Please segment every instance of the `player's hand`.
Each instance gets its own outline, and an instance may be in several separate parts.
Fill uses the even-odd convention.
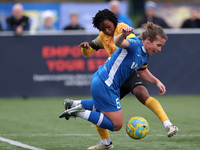
[[[158,93],[160,94],[158,95],[164,95],[166,91],[166,89],[164,85],[160,82],[159,82],[156,84],[157,86],[160,90]]]
[[[84,42],[79,45],[77,46],[80,47],[89,49],[89,42]]]
[[[127,36],[133,32],[133,28],[129,26],[125,26],[127,27],[123,27],[122,32],[123,35]]]

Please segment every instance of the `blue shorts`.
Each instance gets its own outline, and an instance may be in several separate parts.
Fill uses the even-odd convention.
[[[120,89],[117,91],[115,91],[111,90],[99,76],[96,72],[92,77],[91,82],[91,91],[94,103],[95,108],[98,110],[106,111],[107,112],[112,112],[117,111],[122,109],[120,101]]]

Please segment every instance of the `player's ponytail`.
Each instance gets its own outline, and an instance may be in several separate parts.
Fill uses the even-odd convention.
[[[152,42],[156,40],[158,34],[161,38],[162,38],[167,40],[167,36],[162,28],[162,27],[159,26],[154,24],[151,22],[147,22],[147,23],[142,25],[142,27],[145,31],[141,33],[139,37],[143,40],[146,40],[149,36],[150,41]]]

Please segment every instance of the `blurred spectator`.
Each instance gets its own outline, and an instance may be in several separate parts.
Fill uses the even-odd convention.
[[[122,22],[127,24],[132,27],[134,27],[133,23],[131,19],[132,18],[130,18],[127,16],[120,13],[120,1],[116,0],[111,0],[109,4],[110,5],[110,9],[117,17],[119,22]]]
[[[10,16],[10,17],[6,19],[7,26],[7,30],[10,31],[16,31],[14,32],[18,35],[22,34],[22,32],[26,30],[27,32],[30,28],[30,21],[28,17],[23,15],[23,8],[22,4],[18,3],[14,5],[12,11],[12,16]]]
[[[200,28],[200,20],[199,13],[197,9],[191,9],[190,18],[185,20],[181,26],[181,28]]]
[[[64,30],[84,30],[84,28],[83,27],[79,25],[79,20],[77,12],[71,12],[70,17],[70,24],[68,26],[64,27],[63,31]]]
[[[155,11],[155,10],[157,6],[158,5],[154,2],[152,1],[148,1],[146,2],[144,8],[145,6],[145,17],[140,20],[137,27],[140,28],[142,24],[144,24],[148,22],[152,22],[157,25],[161,26],[163,28],[170,28],[167,23],[166,23],[164,19],[161,18],[156,16]]]
[[[38,30],[41,31],[56,31],[56,29],[54,25],[54,20],[55,16],[53,12],[49,10],[45,11],[42,15],[42,23]]]

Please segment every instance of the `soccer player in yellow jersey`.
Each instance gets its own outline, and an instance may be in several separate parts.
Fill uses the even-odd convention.
[[[90,42],[91,43],[85,42],[82,43],[78,46],[82,47],[82,51],[83,55],[87,56],[96,51],[100,49],[105,49],[108,55],[108,57],[113,54],[114,51],[118,48],[114,43],[115,37],[121,33],[124,26],[129,26],[123,23],[119,23],[116,17],[112,12],[107,9],[103,10],[98,12],[93,19],[93,24],[100,32],[98,37]],[[172,124],[163,109],[159,102],[154,98],[149,95],[146,82],[143,80],[135,73],[128,79],[125,82],[120,89],[120,99],[121,99],[130,92],[132,92],[141,103],[147,106],[150,110],[154,112],[161,121],[166,129],[167,135],[169,137],[173,136],[178,130],[178,128]],[[113,148],[113,145],[109,136],[108,130],[96,126],[99,134],[101,138],[101,140],[98,144],[88,148],[89,149],[108,149]],[[81,103],[81,101],[75,101],[67,99],[64,102],[65,106],[65,110],[66,109],[73,107],[79,103]],[[144,64],[141,69],[146,69],[148,64]],[[129,38],[135,36],[134,34],[130,34],[127,38]]]
[[[99,50],[100,49],[105,49],[108,55],[108,57],[115,53],[113,52],[119,48],[114,44],[114,40],[116,36],[118,36],[121,32],[123,27],[128,26],[127,24],[123,23],[117,23],[116,26],[111,22],[108,20],[104,22],[106,23],[108,27],[104,28],[106,29],[101,29],[102,32],[100,32],[98,37],[91,42],[90,44],[86,42],[80,44],[79,46],[83,47],[82,51],[83,55],[87,56],[95,51]],[[132,33],[126,38],[134,37],[136,36]],[[111,28],[115,30],[111,31],[110,31],[106,28]],[[106,34],[103,32],[107,32],[102,30],[108,30],[108,33]]]

